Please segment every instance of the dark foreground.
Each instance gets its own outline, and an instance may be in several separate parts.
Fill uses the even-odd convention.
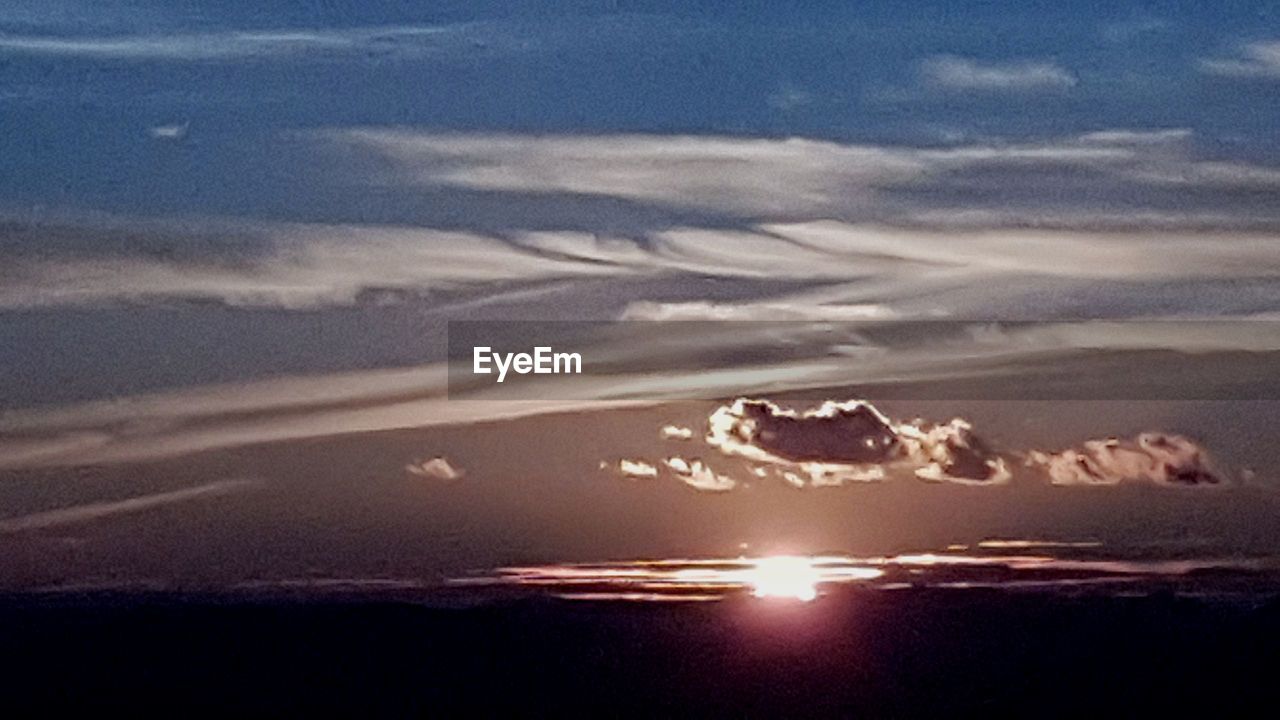
[[[534,598],[461,608],[365,601],[253,601],[165,596],[21,597],[5,599],[0,619],[3,647],[3,704],[12,711],[125,707],[181,715],[190,712],[310,712],[400,716],[507,712],[538,716],[564,713],[907,716],[1021,712],[1044,714],[1264,714],[1273,703],[1280,658],[1280,603],[1195,599],[1162,594],[1143,597],[1068,597],[981,590],[846,591],[808,604],[765,602],[743,597],[707,604],[586,603]]]

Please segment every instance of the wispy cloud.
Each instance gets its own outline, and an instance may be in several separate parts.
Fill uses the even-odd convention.
[[[1003,92],[1018,92],[1060,90],[1074,87],[1078,82],[1077,78],[1066,69],[1056,64],[1044,61],[1029,60],[1008,62],[988,62],[952,55],[942,55],[929,58],[921,63],[920,70],[923,79],[928,85],[952,91]]]
[[[168,140],[173,141],[180,140],[186,137],[190,125],[188,121],[180,124],[159,125],[148,128],[148,134],[153,138],[159,140]]]
[[[1138,14],[1127,19],[1105,23],[1100,27],[1099,34],[1106,41],[1118,44],[1127,43],[1142,39],[1145,36],[1169,32],[1175,28],[1174,24],[1162,18]]]
[[[370,287],[412,293],[518,282],[686,274],[722,277],[835,278],[902,269],[903,263],[1059,274],[1222,274],[1232,267],[1264,268],[1278,259],[1266,246],[1280,226],[1280,209],[1248,199],[1280,188],[1280,168],[1198,156],[1191,133],[1183,129],[1109,130],[1034,142],[993,142],[938,148],[853,145],[798,139],[782,140],[721,137],[460,135],[381,129],[324,132],[325,141],[384,157],[386,177],[353,174],[341,182],[400,188],[402,192],[513,193],[529,211],[528,226],[541,222],[539,214],[586,197],[607,198],[609,208],[634,203],[706,215],[637,231],[618,231],[607,209],[587,215],[595,230],[510,227],[503,232],[406,226],[263,223],[227,232],[252,238],[254,250],[232,259],[191,256],[190,251],[129,253],[90,242],[64,253],[44,243],[39,252],[0,246],[0,307],[19,308],[190,298],[239,305],[295,308],[356,303]],[[669,313],[714,311],[728,317],[828,317],[883,311],[879,303],[805,309],[769,300],[748,305],[654,306],[649,310]],[[189,225],[152,223],[147,231],[179,249],[197,245],[171,239],[191,234]],[[91,234],[93,222],[82,220],[81,234]],[[1175,209],[1167,204],[1175,191],[1180,199]],[[1253,236],[1221,237],[1228,230]],[[1123,205],[1098,199],[1124,197]],[[128,232],[126,220],[110,227]],[[1056,262],[1043,263],[1048,248]],[[1213,243],[1201,240],[1212,229]]]
[[[458,24],[329,29],[240,30],[227,32],[81,36],[23,35],[0,35],[0,53],[44,56],[143,61],[153,60],[184,61],[230,60],[324,53],[356,53],[377,50],[420,51],[438,47],[452,36],[469,32],[475,26]]]
[[[1280,187],[1280,172],[1270,167],[1200,157],[1193,133],[1180,128],[1111,129],[1059,138],[926,148],[729,137],[470,135],[382,129],[328,131],[323,140],[384,157],[395,188],[515,193],[535,204],[585,196],[705,209],[712,214],[631,234],[611,232],[604,217],[600,231],[512,228],[502,233],[384,225],[254,224],[251,251],[226,259],[102,248],[89,220],[82,245],[0,246],[0,307],[97,306],[185,298],[294,309],[357,303],[368,287],[405,291],[440,325],[460,308],[482,314],[485,303],[505,299],[564,320],[573,307],[597,319],[914,320],[940,317],[1022,319],[1135,316],[1252,317],[1280,310],[1280,293],[1256,280],[1280,274],[1280,212],[1267,203],[1230,204]],[[1065,324],[967,334],[945,347],[884,348],[797,337],[810,355],[759,360],[760,347],[777,347],[776,339],[745,331],[695,339],[696,354],[667,359],[666,373],[633,361],[606,382],[585,377],[570,397],[515,403],[446,403],[444,365],[335,374],[317,373],[26,413],[0,417],[0,466],[123,461],[275,440],[518,417],[714,393],[717,397],[864,382],[956,377],[987,364],[1059,357],[1075,348],[1274,351],[1278,341],[1267,325],[1243,329],[1228,323],[1206,334],[1182,326]],[[614,359],[648,358],[653,349],[616,337],[601,351]],[[723,294],[712,300],[689,294],[689,278],[715,279]],[[694,365],[710,351],[757,360],[750,364]],[[1143,192],[1178,198],[1178,209],[1143,204]],[[151,225],[153,235],[180,237],[189,227]],[[352,171],[356,187],[380,179]]]
[[[1248,43],[1240,48],[1237,56],[1230,58],[1209,58],[1201,60],[1200,67],[1204,72],[1218,76],[1275,79],[1280,79],[1280,40],[1268,40]]]
[[[1146,390],[1158,397],[1187,398],[1188,380],[1199,377],[1218,390],[1232,386],[1222,363],[1243,353],[1245,367],[1257,369],[1248,354],[1280,352],[1280,326],[1268,322],[1134,323],[1093,321],[1002,325],[984,322],[935,324],[911,322],[880,325],[899,339],[888,344],[847,337],[820,323],[793,323],[785,336],[769,323],[735,324],[710,334],[702,323],[671,323],[635,337],[616,333],[596,346],[600,357],[614,357],[610,373],[583,375],[549,389],[532,382],[526,395],[450,389],[444,363],[416,368],[321,374],[171,391],[154,395],[0,414],[0,468],[134,461],[257,443],[390,429],[456,425],[530,417],[550,413],[653,405],[668,400],[839,386],[851,383],[932,383],[936,393],[974,392],[972,383],[987,378],[1006,383],[1035,382],[1041,371],[1104,349],[1121,365],[1103,365],[1101,375],[1084,372],[1079,377],[1098,398],[1137,397],[1123,367],[1133,374],[1142,366]],[[893,423],[900,440],[940,450],[938,479],[956,479],[963,473],[947,468],[978,447],[965,424],[916,425]],[[1176,374],[1149,370],[1150,355],[1125,353],[1152,349],[1186,353]],[[825,302],[824,293],[838,299],[852,290],[842,287],[796,301]],[[747,407],[727,412],[726,420],[746,419]],[[655,354],[655,336],[665,350]],[[1248,384],[1248,392],[1257,395],[1257,384]]]
[[[1096,227],[1128,215],[1128,229],[1150,224],[1156,211],[1168,213],[1155,196],[1172,184],[1220,192],[1280,188],[1280,173],[1268,166],[1198,157],[1189,131],[1175,128],[1119,129],[1034,141],[992,141],[939,148],[846,144],[798,138],[782,140],[728,137],[619,135],[597,136],[461,135],[378,128],[331,131],[320,135],[331,143],[380,156],[386,169],[369,182],[390,186],[532,194],[549,202],[560,196],[603,197],[755,221],[830,218],[911,224],[922,214],[942,209],[963,226],[966,211],[1020,213],[1019,225]],[[1097,190],[1103,187],[1125,193],[1132,201],[1122,216],[1096,202]],[[929,203],[918,195],[927,189],[942,197],[965,190],[962,205]],[[1194,212],[1216,214],[1211,205],[1230,199],[1205,197]],[[1175,224],[1198,225],[1188,205]],[[1035,201],[1035,194],[1054,198],[1053,204]]]
[[[224,496],[248,488],[253,483],[245,480],[225,480],[177,490],[134,497],[121,500],[90,503],[15,517],[0,519],[0,534],[8,534],[81,524],[87,522],[120,515],[137,513],[168,505]]]

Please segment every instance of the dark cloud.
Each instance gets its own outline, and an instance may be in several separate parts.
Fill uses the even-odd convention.
[[[782,409],[772,403],[762,400],[739,399],[733,405],[721,408],[711,415],[711,433],[720,445],[732,447],[739,443],[752,445],[769,454],[795,462],[814,461],[844,463],[883,463],[901,455],[902,451],[895,432],[888,419],[872,406],[860,402],[842,403],[826,403],[816,410],[800,414]]]
[[[1005,461],[973,433],[971,426],[960,418],[939,426],[919,419],[908,423],[895,423],[869,403],[855,400],[845,402],[827,401],[818,407],[801,412],[785,409],[769,401],[741,398],[711,413],[707,442],[723,452],[774,467],[790,483],[803,486],[806,474],[810,485],[840,484],[848,480],[882,480],[886,466],[910,468],[918,478],[934,481],[984,484],[1002,482],[1010,477]]]

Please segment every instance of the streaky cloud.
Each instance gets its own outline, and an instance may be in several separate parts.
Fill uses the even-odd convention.
[[[326,28],[266,30],[235,30],[222,32],[68,36],[0,34],[0,53],[63,58],[89,58],[103,60],[192,62],[241,60],[303,56],[313,57],[323,53],[414,52],[462,48],[451,37],[475,34],[477,25],[460,23],[449,25],[410,25],[332,29]]]
[[[1201,70],[1212,75],[1241,78],[1280,79],[1280,40],[1264,40],[1247,43],[1240,47],[1238,56],[1233,58],[1207,58],[1200,61]]]
[[[1078,78],[1066,69],[1054,63],[1033,60],[988,62],[952,55],[940,55],[921,62],[920,71],[926,83],[933,86],[954,91],[1003,92],[1019,92],[1070,89],[1078,84]]]
[[[0,534],[9,534],[75,525],[120,515],[133,514],[169,505],[224,496],[250,487],[253,483],[247,480],[224,480],[172,491],[133,497],[121,500],[96,502],[9,518],[0,519]]]

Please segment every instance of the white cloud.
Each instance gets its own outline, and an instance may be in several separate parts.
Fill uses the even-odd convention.
[[[0,35],[0,53],[60,57],[75,57],[135,61],[154,61],[159,60],[189,62],[230,60],[330,53],[353,53],[386,52],[417,53],[470,47],[458,40],[497,39],[502,36],[487,34],[480,25],[461,23],[449,25],[412,25],[334,29],[324,28],[185,33],[88,36]]]
[[[232,262],[175,254],[24,252],[0,248],[0,309],[180,298],[217,300],[234,305],[297,308],[355,303],[370,286],[414,293],[520,282],[553,282],[582,277],[642,278],[656,274],[689,273],[713,277],[834,279],[950,266],[974,270],[1089,275],[1221,275],[1246,265],[1260,270],[1277,263],[1274,242],[1280,211],[1257,202],[1243,209],[1230,200],[1243,192],[1280,190],[1280,168],[1197,157],[1189,130],[1175,129],[1113,129],[1036,142],[971,144],[946,148],[864,146],[815,141],[712,137],[451,135],[377,129],[330,132],[324,137],[385,156],[394,181],[402,187],[517,192],[552,204],[582,194],[710,212],[736,221],[662,225],[635,236],[614,231],[508,230],[499,237],[485,232],[381,225],[225,224],[225,233],[254,238],[255,250]],[[894,310],[871,295],[862,302],[811,308],[773,299],[730,303],[707,300],[636,304],[630,312],[648,317],[837,319],[890,314]],[[137,232],[166,238],[189,236],[191,226],[176,222],[72,220],[50,232]],[[1143,205],[1144,194],[1163,197],[1176,190],[1189,199],[1172,209],[1158,203]],[[1095,203],[1110,190],[1126,195],[1124,208]],[[929,201],[952,193],[982,196],[962,202]],[[181,131],[164,127],[165,140]]]
[[[1275,79],[1280,79],[1280,40],[1268,40],[1248,43],[1241,47],[1238,56],[1234,58],[1215,58],[1205,59],[1200,62],[1200,67],[1204,72],[1215,75],[1231,77],[1245,77]]]
[[[650,478],[657,477],[658,471],[656,467],[650,463],[640,460],[621,459],[618,464],[618,469],[620,473],[627,477],[634,478]]]
[[[367,149],[383,157],[398,170],[392,181],[473,189],[608,196],[719,211],[785,213],[808,207],[832,206],[850,201],[849,190],[887,181],[911,179],[925,169],[911,154],[881,147],[849,145],[806,139],[768,140],[728,137],[632,135],[588,136],[550,136],[433,134],[387,129],[358,129],[329,133],[331,140]]]
[[[730,477],[716,472],[710,468],[700,459],[687,460],[680,457],[670,457],[662,462],[680,481],[697,490],[707,492],[726,492],[734,489],[737,485],[736,481]]]
[[[943,55],[927,59],[920,64],[920,71],[925,82],[932,86],[954,91],[1015,92],[1058,90],[1074,87],[1078,82],[1077,78],[1066,69],[1052,63],[1041,61],[986,62],[952,55]]]
[[[181,140],[186,136],[189,129],[189,122],[178,124],[159,125],[148,128],[148,134],[153,138],[159,140]]]
[[[687,440],[692,438],[694,434],[690,428],[672,425],[667,425],[660,429],[660,436],[665,439]]]
[[[733,137],[617,135],[586,136],[466,135],[365,127],[321,133],[330,142],[374,154],[385,160],[381,174],[367,181],[394,186],[530,194],[551,203],[562,197],[602,197],[757,221],[789,221],[822,218],[901,224],[928,212],[940,211],[940,217],[978,211],[1016,214],[1008,223],[1098,228],[1115,209],[1096,200],[1099,189],[1112,188],[1129,196],[1128,208],[1112,222],[1141,228],[1153,212],[1171,212],[1154,198],[1143,200],[1171,183],[1218,192],[1276,186],[1274,167],[1199,157],[1188,129],[1111,129],[1066,137],[1014,142],[995,140],[938,148],[847,144],[796,138],[782,140]],[[1280,221],[1266,210],[1249,210],[1240,218],[1216,208],[1211,194],[1179,208],[1179,222],[1195,224],[1197,215],[1234,225],[1253,219],[1274,224]],[[972,198],[958,206],[918,197],[921,189],[932,189],[942,197],[962,190]],[[1006,196],[1033,195],[1012,205]]]

